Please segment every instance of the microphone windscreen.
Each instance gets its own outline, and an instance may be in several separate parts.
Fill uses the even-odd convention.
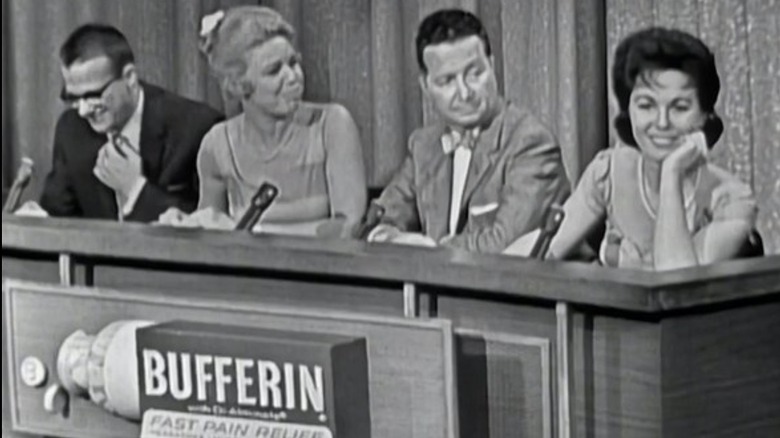
[[[251,230],[263,214],[276,198],[279,192],[278,188],[272,184],[264,182],[252,198],[249,207],[236,225],[235,230]]]
[[[19,206],[22,195],[32,176],[34,165],[33,160],[28,157],[23,157],[15,179],[10,189],[5,203],[3,206],[3,212],[8,213],[15,211]]]

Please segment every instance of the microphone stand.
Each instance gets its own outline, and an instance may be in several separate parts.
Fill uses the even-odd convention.
[[[379,224],[385,213],[384,207],[374,201],[372,201],[365,216],[353,233],[353,237],[357,239],[364,240],[367,238],[372,229]]]
[[[553,238],[558,231],[565,216],[565,213],[562,206],[563,202],[563,195],[565,192],[564,186],[560,186],[553,197],[553,201],[548,210],[544,218],[544,222],[539,235],[529,255],[530,258],[544,260],[546,256]]]
[[[8,197],[3,207],[3,213],[13,213],[18,208],[21,197],[24,191],[28,185],[33,173],[33,161],[27,157],[23,157],[15,179],[9,191]]]

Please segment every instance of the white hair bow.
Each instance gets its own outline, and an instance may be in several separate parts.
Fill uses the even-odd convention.
[[[219,10],[211,14],[204,16],[201,21],[200,37],[206,37],[212,33],[219,25],[224,18],[225,14],[223,10]]]

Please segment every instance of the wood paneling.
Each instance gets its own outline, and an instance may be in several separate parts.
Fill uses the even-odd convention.
[[[687,315],[662,321],[662,344],[664,436],[693,438],[704,437],[774,437],[780,429],[780,350],[780,301],[776,300],[765,304],[698,315]]]
[[[177,269],[158,269],[128,268],[105,266],[96,266],[94,270],[94,286],[98,287],[142,291],[154,296],[165,290],[167,296],[179,296],[185,299],[208,298],[218,294],[222,299],[235,303],[239,302],[292,307],[338,311],[350,311],[368,315],[403,316],[402,286],[400,282],[377,282],[364,284],[328,276],[284,275],[272,272],[233,272],[227,277],[224,272],[204,272],[203,267],[181,267]]]
[[[2,261],[2,277],[4,281],[7,278],[45,282],[55,284],[59,283],[59,266],[56,258],[52,258],[46,260],[31,258],[17,258],[7,257],[4,253]]]
[[[371,244],[360,241],[265,235],[248,236],[240,233],[171,228],[131,223],[120,224],[109,221],[23,218],[5,215],[2,222],[3,249],[54,254],[65,252],[86,259],[92,258],[103,264],[116,263],[140,267],[156,264],[188,265],[210,269],[281,271],[291,275],[328,275],[372,281],[411,282],[436,285],[436,288],[473,289],[485,294],[492,293],[509,299],[523,297],[549,303],[559,300],[643,313],[730,301],[740,296],[756,298],[773,294],[780,283],[779,256],[730,261],[717,264],[662,273],[604,268],[588,264],[531,260],[440,249],[421,248],[387,244]],[[681,299],[667,299],[680,294]]]
[[[593,393],[591,401],[575,396],[580,402],[592,403],[592,430],[587,430],[588,422],[578,415],[578,430],[585,431],[582,435],[608,438],[628,436],[637,437],[658,437],[662,435],[661,397],[660,388],[661,377],[660,358],[660,327],[656,324],[609,317],[593,317],[591,349],[593,365],[592,380]],[[584,406],[575,404],[575,412],[583,412]],[[579,361],[575,357],[575,375],[580,373],[578,366]]]
[[[553,415],[551,402],[552,360],[550,353],[550,343],[548,339],[501,333],[486,333],[468,330],[458,330],[456,338],[456,363],[460,418],[465,420],[460,424],[460,437],[465,438],[513,437],[532,437],[552,438]]]
[[[661,409],[660,326],[656,323],[613,317],[602,316],[587,311],[575,313],[573,320],[574,334],[573,362],[575,381],[573,409],[574,415],[573,436],[594,437],[620,437],[624,436],[655,437],[661,436]],[[522,302],[496,301],[453,295],[453,290],[437,297],[437,316],[452,321],[456,333],[463,329],[481,332],[486,339],[508,333],[543,339],[555,339],[555,314],[553,308],[537,307]],[[491,436],[540,436],[535,420],[529,434],[512,434],[498,426],[527,421],[534,416],[526,410],[531,407],[529,399],[501,398],[502,393],[490,394],[487,389],[471,384],[466,387],[477,397],[481,396],[488,404],[478,414],[471,430],[478,437],[480,431],[490,429]],[[491,352],[484,344],[487,363],[461,357],[476,376],[487,375],[490,361],[506,360],[516,364],[515,372],[519,372],[529,359],[519,352],[512,353],[511,360],[498,350]],[[538,380],[524,380],[517,382],[515,377],[513,385],[537,385]],[[499,412],[516,411],[515,418],[501,417]],[[480,343],[471,338],[468,347],[479,349]],[[473,399],[469,407],[481,407]],[[556,367],[557,357],[550,365]],[[491,435],[504,430],[505,434]],[[537,392],[529,387],[532,395]],[[496,427],[495,431],[486,424]]]
[[[551,353],[555,341],[555,315],[552,307],[536,307],[527,303],[485,300],[470,296],[463,291],[443,290],[427,286],[426,292],[436,294],[436,316],[452,321],[457,336],[456,351],[461,418],[469,418],[461,428],[462,437],[550,437],[555,431],[552,391],[556,360]]]
[[[54,360],[58,346],[69,334],[80,328],[93,335],[110,322],[127,319],[158,321],[180,320],[222,323],[280,330],[301,331],[365,337],[370,366],[368,370],[372,437],[451,438],[456,437],[452,415],[453,349],[450,327],[446,321],[413,321],[396,318],[372,318],[357,314],[312,312],[291,308],[274,308],[269,306],[232,304],[220,301],[215,294],[208,300],[161,299],[108,290],[73,290],[31,286],[13,286],[10,292],[9,327],[13,332],[13,364],[30,355],[38,357],[54,372]],[[15,384],[17,426],[32,431],[60,436],[83,437],[124,436],[138,436],[138,425],[111,415],[85,399],[72,398],[69,418],[44,413],[41,405],[42,389],[35,389]],[[38,323],[45,318],[46,324]]]
[[[26,305],[20,314],[38,322],[32,330],[43,331],[65,319],[83,315],[91,331],[120,316],[159,318],[163,315],[214,321],[225,318],[226,308],[238,316],[228,318],[239,323],[263,321],[268,307],[293,308],[316,316],[360,312],[365,320],[403,314],[402,283],[412,282],[427,301],[420,316],[422,322],[445,320],[461,336],[457,386],[462,398],[458,410],[464,436],[537,436],[546,432],[545,370],[555,377],[559,353],[554,354],[545,366],[540,346],[549,345],[549,352],[558,351],[555,306],[558,300],[573,308],[572,326],[573,426],[575,436],[604,437],[706,436],[715,430],[749,437],[778,426],[771,415],[780,404],[775,387],[780,380],[777,369],[780,313],[778,256],[739,261],[658,274],[566,263],[546,263],[439,250],[286,237],[252,236],[96,221],[23,219],[5,216],[3,222],[3,273],[33,278],[45,275],[56,278],[53,262],[59,252],[71,253],[78,262],[96,261],[95,282],[133,291],[133,303],[116,302],[114,293],[96,290],[102,300],[89,305],[57,302],[49,296]],[[397,403],[418,410],[427,387],[388,380],[396,392],[377,403]],[[411,429],[427,437],[434,426],[417,423]],[[558,416],[554,382],[550,403],[553,417]],[[417,341],[414,334],[406,334],[401,344]],[[20,340],[56,338],[25,335]],[[48,262],[35,262],[35,255],[48,256]],[[397,436],[415,436],[405,428]],[[429,355],[424,366],[436,367]]]
[[[642,271],[627,272],[601,269],[592,266],[563,263],[544,263],[533,260],[520,261],[510,258],[383,244],[368,244],[364,242],[261,235],[248,237],[242,234],[197,230],[172,229],[134,224],[78,220],[40,220],[5,217],[3,221],[3,246],[10,249],[17,246],[40,252],[62,252],[100,258],[106,264],[113,260],[141,267],[153,264],[169,264],[190,265],[195,268],[266,271],[281,271],[291,275],[327,275],[375,281],[414,282],[498,292],[512,296],[521,294],[547,301],[562,298],[576,302],[602,302],[614,307],[646,311],[653,308],[646,287],[654,276]],[[13,226],[18,222],[37,223],[39,227]]]

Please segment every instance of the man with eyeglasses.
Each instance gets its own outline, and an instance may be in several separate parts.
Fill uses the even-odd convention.
[[[159,215],[171,206],[190,212],[198,202],[196,159],[202,136],[223,117],[207,105],[183,98],[139,79],[132,50],[124,36],[114,27],[97,24],[87,24],[75,30],[60,49],[61,69],[64,82],[61,98],[70,108],[61,115],[55,131],[52,168],[46,180],[40,205],[49,215],[149,222],[157,219]]]

